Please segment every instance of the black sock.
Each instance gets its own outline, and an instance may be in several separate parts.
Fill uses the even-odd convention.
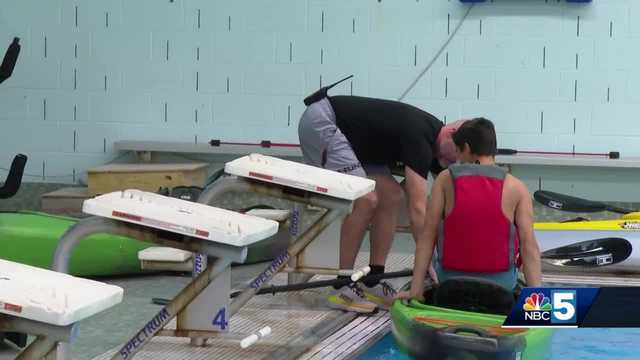
[[[337,278],[335,279],[340,280],[348,279],[351,277],[349,276],[337,276]],[[343,287],[345,285],[333,285],[333,288],[337,290]]]
[[[384,273],[385,266],[383,265],[368,265],[371,269],[369,275],[379,275]],[[364,285],[368,287],[372,287],[376,285],[381,281],[379,280],[372,280],[366,279],[362,281]]]

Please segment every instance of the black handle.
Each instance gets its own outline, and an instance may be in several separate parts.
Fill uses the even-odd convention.
[[[518,153],[518,151],[514,149],[504,149],[501,148],[497,149],[497,155],[514,155]]]
[[[22,181],[23,173],[27,160],[27,155],[19,154],[14,157],[8,176],[4,184],[0,189],[0,199],[9,198],[16,194],[20,187]]]
[[[9,46],[6,52],[1,65],[0,66],[0,83],[7,79],[11,76],[16,64],[19,53],[21,47],[19,43],[19,38],[15,37],[12,42]]]
[[[327,97],[327,93],[330,89],[339,84],[353,77],[355,75],[350,75],[334,83],[327,86],[322,87],[318,90],[312,94],[306,97],[303,101],[306,106],[308,106]]]
[[[487,352],[495,352],[499,346],[498,340],[482,329],[469,326],[451,326],[437,332],[438,341],[443,345],[453,348],[464,350],[472,350]],[[470,333],[477,336],[461,335],[458,333]]]
[[[450,334],[457,334],[462,332],[475,334],[476,335],[480,337],[483,337],[488,338],[492,336],[489,333],[483,329],[475,327],[461,325],[459,326],[450,326],[442,330],[444,332]]]

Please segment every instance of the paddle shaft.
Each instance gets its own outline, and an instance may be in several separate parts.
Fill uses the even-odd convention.
[[[217,139],[213,139],[208,142],[212,146],[230,145],[243,146],[253,146],[265,148],[277,147],[294,148],[299,148],[301,144],[290,143],[286,143],[272,142],[269,140],[263,140],[259,143],[243,142],[234,142],[224,141]]]
[[[331,286],[345,286],[354,283],[350,278],[340,278],[338,279],[318,281],[296,284],[277,286],[273,285],[267,288],[263,288],[258,291],[256,295],[265,294],[274,294],[282,292],[296,291]],[[408,269],[402,271],[385,273],[376,275],[367,275],[355,282],[359,282],[369,280],[373,281],[386,279],[412,276],[413,271]],[[230,295],[231,298],[236,297],[239,292],[235,292]]]
[[[531,151],[511,149],[501,149],[503,148],[497,150],[497,154],[502,155],[531,154],[538,155],[560,155],[583,156],[600,156],[607,157],[611,159],[618,159],[621,153],[614,151],[607,153],[574,152],[535,151]],[[236,142],[224,141],[217,139],[213,139],[208,142],[212,146],[230,145],[243,146],[253,146],[265,148],[277,147],[294,148],[299,148],[301,144],[289,143],[273,142],[269,140],[263,140],[259,143],[245,142]]]
[[[344,278],[318,281],[287,285],[277,286],[273,285],[267,288],[262,288],[257,291],[255,295],[270,294],[274,294],[284,292],[297,291],[315,288],[334,286],[343,286],[366,280],[379,280],[412,276],[413,271],[409,269],[405,270],[374,275],[368,275],[361,278],[354,282],[349,278]],[[159,305],[166,305],[169,301],[168,299],[158,298],[152,298],[152,303]],[[236,298],[240,293],[240,291],[236,291],[230,294],[230,298]]]
[[[606,153],[579,152],[567,152],[545,151],[531,151],[511,149],[498,149],[497,152],[498,155],[511,155],[522,154],[545,155],[553,155],[586,156],[598,156],[607,157],[611,159],[617,159],[621,156],[619,152],[613,151]]]
[[[343,286],[358,282],[365,280],[378,280],[412,276],[413,270],[402,270],[404,271],[392,272],[375,275],[367,275],[355,282],[348,279],[338,279],[318,281],[296,284],[277,286],[273,285],[267,288],[262,288],[255,293],[255,295],[271,294],[275,295],[276,293],[296,291],[333,286]],[[547,255],[541,254],[541,260],[553,260],[572,259],[584,257],[592,257],[588,250],[584,254],[576,253],[567,254],[565,258],[557,255]],[[163,298],[152,298],[152,303],[159,305],[167,305],[171,300]],[[236,298],[242,291],[236,291],[230,294],[230,298]],[[600,265],[587,264],[581,267],[600,267]]]

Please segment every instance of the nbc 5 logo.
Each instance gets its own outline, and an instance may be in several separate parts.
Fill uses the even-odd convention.
[[[523,307],[525,320],[534,321],[549,321],[553,324],[576,324],[576,290],[552,290],[550,298],[541,292],[532,294],[526,298]]]
[[[576,323],[576,290],[552,290],[551,294],[553,311],[551,313],[551,323],[556,324],[561,324]]]

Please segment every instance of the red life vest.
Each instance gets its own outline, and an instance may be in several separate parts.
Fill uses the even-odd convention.
[[[493,166],[469,164],[457,164],[448,167],[453,180],[454,194],[454,202],[452,212],[445,217],[441,225],[438,243],[438,255],[443,268],[454,271],[478,273],[494,273],[508,271],[512,266],[516,266],[516,259],[518,252],[518,239],[515,225],[505,216],[502,210],[502,193],[506,170],[497,166]]]

